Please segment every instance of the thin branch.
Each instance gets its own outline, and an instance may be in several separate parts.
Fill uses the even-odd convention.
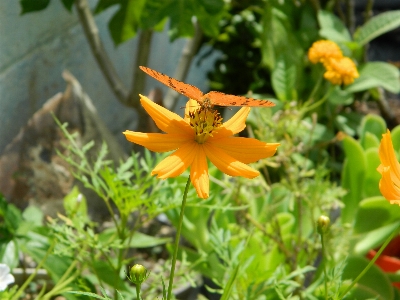
[[[346,20],[347,26],[351,34],[352,36],[355,30],[355,5],[354,0],[346,0]]]
[[[183,50],[175,72],[173,77],[178,80],[183,81],[186,77],[190,67],[191,62],[194,56],[197,52],[201,43],[202,36],[202,32],[199,25],[197,21],[195,21],[194,24],[195,29],[195,33],[194,37],[188,40]],[[175,90],[169,89],[166,96],[164,100],[165,107],[169,109],[175,108],[179,95]]]
[[[147,66],[148,59],[150,54],[151,42],[152,40],[153,30],[148,29],[146,30],[140,31],[139,35],[138,50],[136,61],[134,67],[132,87],[129,97],[128,106],[138,108],[139,104],[139,98],[138,94],[143,93],[145,84],[146,74],[137,67],[142,66]]]
[[[116,96],[119,101],[124,104],[127,104],[128,93],[117,73],[115,68],[107,54],[104,47],[99,35],[99,31],[96,25],[93,15],[91,11],[87,0],[76,0],[75,5],[78,13],[79,19],[84,30],[85,35],[90,45],[93,54],[101,70],[112,90]]]
[[[373,10],[374,0],[368,0],[364,13],[363,18],[364,16],[364,25],[373,15]],[[369,45],[368,42],[364,47],[364,52],[363,57],[365,63],[368,59],[367,57]]]
[[[316,12],[318,12],[321,8],[321,6],[319,0],[310,0],[311,4]]]
[[[388,125],[389,128],[392,128],[398,125],[395,114],[394,115],[393,111],[389,105],[385,95],[384,89],[380,87],[377,89],[379,93],[379,98],[378,96],[377,102],[380,112],[382,116],[386,121]]]

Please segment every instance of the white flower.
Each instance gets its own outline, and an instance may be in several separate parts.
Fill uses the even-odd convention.
[[[10,273],[10,268],[5,264],[0,264],[0,291],[4,291],[8,285],[14,282],[15,280],[13,275],[11,274]]]

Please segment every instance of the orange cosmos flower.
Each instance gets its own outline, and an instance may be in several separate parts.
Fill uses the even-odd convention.
[[[335,42],[328,40],[321,40],[313,43],[308,52],[308,57],[310,61],[314,64],[318,63],[319,62],[323,63],[326,59],[331,58],[342,58],[343,56],[342,52],[340,48]]]
[[[392,142],[392,141],[389,129],[385,134],[384,133],[380,145],[379,150],[379,154],[381,162],[377,169],[381,173],[382,177],[379,184],[380,191],[385,198],[390,201],[391,204],[400,204],[400,165],[396,157]]]
[[[232,176],[242,176],[248,178],[253,178],[259,175],[258,171],[248,166],[247,164],[274,155],[280,143],[265,143],[252,138],[234,137],[233,135],[241,131],[246,127],[245,121],[250,111],[248,107],[241,108],[231,119],[224,123],[218,112],[211,109],[199,106],[197,102],[193,100],[187,102],[184,119],[178,115],[153,102],[144,96],[140,95],[142,105],[158,126],[166,134],[158,133],[146,133],[127,131],[123,132],[128,141],[141,145],[152,151],[159,152],[165,152],[175,150],[172,154],[159,163],[151,173],[159,178],[164,179],[180,175],[190,166],[190,179],[200,198],[209,198],[208,159],[219,169],[226,174]]]

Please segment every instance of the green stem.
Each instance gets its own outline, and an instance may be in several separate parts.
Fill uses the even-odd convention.
[[[141,284],[136,284],[136,290],[137,300],[141,300],[140,293],[141,288]]]
[[[316,93],[319,89],[321,85],[323,77],[322,73],[321,71],[321,75],[318,78],[317,82],[314,87],[307,100],[305,103],[312,103],[314,99],[314,97]]]
[[[11,299],[11,300],[15,300],[19,299],[19,298],[22,293],[27,287],[34,278],[39,270],[45,262],[50,254],[52,252],[55,245],[55,243],[53,242],[48,249],[45,255],[35,269],[34,273],[32,273],[18,290],[13,296]]]
[[[360,274],[358,276],[347,288],[344,292],[339,298],[339,299],[343,299],[343,298],[354,286],[367,272],[379,257],[389,243],[395,236],[398,232],[400,228],[400,222],[399,224],[389,237],[388,237],[384,243],[380,248],[373,258]]]
[[[322,233],[321,236],[322,253],[323,257],[323,267],[324,277],[325,295],[325,299],[328,300],[328,286],[327,284],[328,280],[326,268],[326,263],[325,246],[324,233]]]
[[[170,275],[169,282],[167,298],[167,300],[170,300],[172,295],[172,289],[176,263],[178,252],[179,243],[184,214],[184,209],[186,204],[187,196],[188,191],[190,183],[190,176],[189,176],[185,189],[182,201],[180,215],[175,239],[174,250],[172,259]]]

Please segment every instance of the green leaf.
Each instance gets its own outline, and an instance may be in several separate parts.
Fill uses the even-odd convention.
[[[356,245],[354,249],[354,252],[358,254],[364,254],[368,252],[368,251],[377,247],[378,247],[384,243],[384,242],[399,225],[399,221],[396,222],[382,227],[381,227],[375,230],[369,231]]]
[[[218,15],[212,15],[208,13],[203,9],[199,9],[199,11],[197,15],[199,24],[200,24],[202,30],[203,30],[204,34],[210,37],[217,37],[220,32],[220,21],[223,16],[223,14],[222,13]]]
[[[368,114],[361,121],[359,133],[361,144],[364,145],[364,142],[365,136],[367,132],[372,134],[376,136],[377,140],[381,138],[383,133],[385,133],[386,129],[386,123],[384,119],[381,116],[373,114]]]
[[[280,101],[287,101],[292,100],[296,98],[295,91],[296,71],[296,67],[294,64],[290,63],[288,58],[282,55],[278,57],[276,62],[275,67],[272,72],[271,77],[272,84],[274,91]]]
[[[94,10],[95,15],[96,14],[100,13],[105,10],[114,5],[117,5],[121,3],[121,0],[100,0],[97,4]]]
[[[100,280],[109,285],[120,290],[126,291],[129,290],[127,284],[126,280],[121,280],[120,275],[120,270],[115,270],[113,266],[111,266],[108,262],[100,260],[94,260],[92,264],[92,266],[96,274]]]
[[[201,4],[201,7],[202,5],[208,14],[213,15],[217,14],[222,11],[222,10],[224,6],[224,1],[222,0],[198,0],[199,4]]]
[[[90,220],[87,211],[87,202],[85,196],[81,194],[77,186],[74,186],[70,193],[64,197],[63,203],[67,216],[73,220],[76,218],[78,218],[80,222],[79,223],[83,225],[89,223]]]
[[[46,8],[50,2],[50,0],[20,0],[20,4],[22,9],[21,14],[25,14],[28,13],[42,10]]]
[[[372,148],[378,148],[380,143],[379,139],[373,134],[369,132],[366,132],[364,135],[362,143],[363,148],[366,150]]]
[[[377,148],[370,148],[365,151],[366,161],[367,164],[365,177],[364,188],[365,196],[368,197],[377,196],[381,195],[379,188],[379,182],[381,178],[381,174],[377,171],[377,167],[380,165],[380,161]]]
[[[377,266],[373,265],[360,280],[347,296],[346,299],[370,299],[389,300],[393,299],[393,288],[390,281],[386,275]],[[342,280],[349,279],[354,279],[362,272],[369,262],[366,258],[358,256],[351,256],[346,260],[346,265],[343,270],[342,276]]]
[[[400,206],[391,204],[382,196],[376,196],[364,199],[360,202],[358,211],[356,217],[356,221],[354,227],[354,231],[357,233],[363,233],[371,231],[387,225],[392,223],[400,219]]]
[[[400,151],[400,125],[397,126],[391,130],[391,135],[393,146],[395,151],[398,152]],[[381,135],[380,140],[382,137]]]
[[[365,24],[358,28],[354,35],[355,41],[361,45],[364,45],[373,39],[400,26],[400,10],[395,10],[393,11],[385,12],[373,17],[367,22]]]
[[[320,36],[332,41],[337,42],[351,42],[352,39],[348,30],[341,20],[332,13],[324,10],[318,10],[318,19],[320,27],[319,32]]]
[[[18,267],[19,263],[19,253],[18,244],[13,240],[12,240],[7,243],[0,243],[0,262],[6,264],[12,269]]]
[[[115,45],[118,45],[122,43],[135,36],[140,23],[142,11],[144,7],[146,0],[121,0],[120,9],[116,13],[111,19],[108,25],[112,37]]]
[[[29,223],[32,229],[32,226],[39,226],[43,225],[43,214],[42,210],[38,207],[34,206],[30,205],[32,206],[28,206],[23,212],[22,216],[24,221]]]
[[[137,232],[135,232],[131,240],[129,245],[126,244],[122,246],[124,247],[141,248],[145,248],[152,247],[164,244],[171,241],[171,239],[169,238],[162,238],[150,236],[143,233]],[[107,230],[106,230],[99,234],[99,241],[103,243],[110,243],[114,241],[116,236],[116,230],[115,228],[111,228]]]
[[[353,94],[346,91],[347,90],[343,90],[338,86],[337,85],[329,96],[328,101],[333,104],[336,105],[348,105],[352,103],[354,99]]]
[[[356,140],[349,136],[346,136],[343,140],[343,147],[346,157],[342,173],[342,187],[347,190],[347,194],[343,198],[343,202],[345,206],[342,211],[342,223],[354,223],[354,216],[357,212],[358,204],[363,197],[363,191],[360,187],[364,186],[364,182],[366,169],[366,159],[365,154],[360,144]]]
[[[361,67],[359,71],[360,77],[356,79],[352,84],[347,86],[345,90],[352,93],[356,92],[365,91],[372,88],[378,87],[382,87],[390,92],[395,93],[399,93],[400,89],[399,70],[394,66],[384,62],[368,62]]]
[[[92,297],[97,299],[108,300],[112,298],[109,298],[109,297],[105,295],[105,297],[100,296],[96,294],[88,292],[72,291],[68,291],[65,293],[74,294],[83,295]]]
[[[75,1],[76,0],[61,0],[61,1],[65,8],[71,12],[72,12],[72,7]]]

